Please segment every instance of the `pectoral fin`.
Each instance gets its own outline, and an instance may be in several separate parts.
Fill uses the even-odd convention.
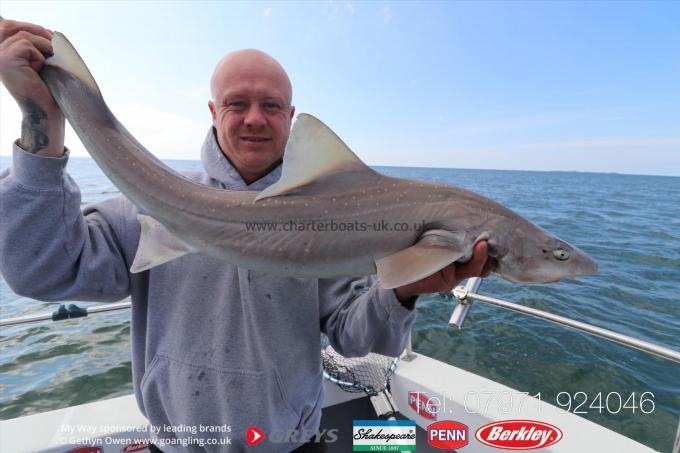
[[[138,214],[138,219],[141,225],[141,231],[139,245],[132,265],[130,271],[133,273],[141,272],[165,263],[182,256],[194,252],[191,248],[182,242],[165,228],[162,224],[148,215]]]
[[[376,261],[377,273],[380,286],[386,289],[391,289],[418,281],[435,273],[464,256],[461,243],[462,235],[442,230],[430,230],[423,235],[415,245]]]

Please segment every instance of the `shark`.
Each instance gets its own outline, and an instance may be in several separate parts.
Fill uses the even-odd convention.
[[[125,129],[106,104],[97,83],[75,48],[62,33],[53,33],[53,55],[47,59],[40,73],[58,104],[91,156],[116,187],[140,209],[141,237],[131,272],[142,272],[189,253],[202,253],[244,268],[277,275],[307,278],[339,278],[377,274],[380,286],[389,289],[412,283],[435,273],[452,263],[462,263],[470,260],[475,243],[484,240],[488,242],[488,253],[498,262],[494,272],[506,280],[521,283],[547,283],[594,273],[598,265],[585,252],[553,235],[495,201],[471,191],[449,185],[386,176],[367,166],[328,126],[310,114],[299,114],[293,125],[283,158],[281,179],[262,191],[235,191],[201,185],[172,170],[152,154]]]

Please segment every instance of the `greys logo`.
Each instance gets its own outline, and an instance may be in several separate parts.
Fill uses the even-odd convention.
[[[312,430],[296,430],[275,430],[267,434],[267,439],[272,443],[296,443],[300,442],[325,443],[333,443],[337,441],[339,429],[324,429]]]

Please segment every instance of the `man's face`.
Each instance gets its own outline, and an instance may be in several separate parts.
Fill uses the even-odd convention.
[[[247,183],[251,183],[264,176],[276,166],[282,158],[289,135],[294,109],[290,104],[291,92],[289,79],[278,65],[258,55],[248,55],[234,56],[218,68],[213,79],[213,91],[214,101],[210,101],[209,105],[220,148]]]

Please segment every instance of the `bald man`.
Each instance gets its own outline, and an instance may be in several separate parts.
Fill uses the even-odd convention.
[[[299,434],[317,432],[324,395],[319,351],[319,331],[324,331],[337,351],[346,356],[363,356],[370,351],[395,356],[402,352],[415,317],[415,297],[422,293],[449,290],[464,277],[489,272],[485,243],[478,244],[473,260],[465,266],[452,266],[424,280],[395,290],[381,289],[368,278],[328,280],[277,277],[239,268],[208,256],[188,255],[136,275],[128,273],[140,239],[139,210],[123,196],[88,206],[81,213],[79,188],[65,171],[69,151],[64,146],[64,117],[38,74],[46,56],[51,54],[51,32],[37,25],[5,20],[0,22],[0,79],[19,104],[24,115],[21,136],[14,144],[12,167],[0,175],[0,204],[4,207],[0,235],[0,272],[15,293],[40,300],[116,301],[131,295],[132,379],[137,404],[151,424],[155,451],[236,452],[245,450],[247,427],[258,426],[267,439],[257,447],[263,452],[326,451],[319,435],[302,438]],[[228,55],[219,62],[211,80],[212,99],[208,104],[213,120],[202,145],[201,158],[205,172],[186,175],[203,184],[235,190],[262,190],[280,178],[282,157],[294,112],[291,84],[283,68],[271,57],[257,50],[243,50]]]
[[[290,81],[286,73],[279,63],[270,56],[257,50],[242,50],[227,55],[218,64],[211,79],[211,88],[212,100],[208,103],[220,148],[230,162],[235,167],[246,183],[251,184],[273,170],[280,164],[288,137],[295,109],[292,105],[292,89]]]

